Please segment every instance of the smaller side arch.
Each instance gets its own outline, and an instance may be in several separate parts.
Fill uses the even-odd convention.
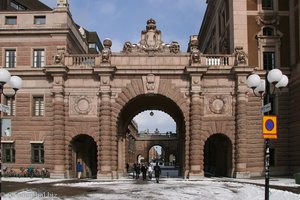
[[[69,175],[69,177],[76,177],[76,164],[78,161],[82,163],[83,167],[83,177],[92,178],[96,178],[97,174],[97,144],[93,137],[89,135],[85,134],[79,134],[74,137],[73,137],[69,143],[68,148],[68,157],[71,158],[67,161],[68,163],[68,167],[67,167]]]
[[[232,175],[232,165],[233,161],[232,156],[232,152],[233,146],[231,141],[230,138],[223,134],[217,133],[219,134],[214,134],[209,137],[205,142],[204,151],[204,172],[205,176],[227,177],[231,177]]]

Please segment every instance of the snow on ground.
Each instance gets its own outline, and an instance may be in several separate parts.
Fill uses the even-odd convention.
[[[300,185],[295,183],[295,180],[292,178],[281,178],[271,177],[269,181],[270,186],[277,186],[294,187],[300,187]],[[235,182],[240,183],[248,183],[264,185],[265,183],[265,179],[263,178],[247,179],[243,179],[225,178],[213,178],[214,180]]]
[[[1,181],[16,182],[22,182],[31,184],[32,182],[33,184],[40,183],[49,183],[60,182],[65,180],[67,179],[58,179],[42,178],[32,178],[24,177],[26,178],[22,177],[18,178],[19,177],[3,177],[2,176]]]
[[[117,199],[128,200],[132,199],[173,200],[200,200],[249,200],[264,200],[264,187],[257,186],[252,184],[237,182],[235,181],[251,181],[248,179],[244,180],[236,179],[212,179],[204,178],[197,181],[177,179],[162,179],[158,185],[154,180],[150,181],[141,181],[130,180],[104,181],[94,180],[86,182],[70,183],[53,183],[54,187],[61,187],[80,188],[78,187],[90,188],[93,192],[73,197],[57,197],[44,194],[44,196],[31,190],[25,190],[6,194],[1,198],[4,200],[15,200],[19,199],[30,200],[49,199],[54,200],[58,199],[71,200],[84,200]],[[297,194],[285,191],[270,189],[270,200],[300,200],[300,194]],[[271,185],[275,182],[279,185],[294,184],[294,179],[277,179],[269,181]],[[264,180],[263,179],[259,180],[251,180],[255,182]],[[294,185],[296,187],[300,187],[299,185]],[[37,182],[42,180],[36,180]]]

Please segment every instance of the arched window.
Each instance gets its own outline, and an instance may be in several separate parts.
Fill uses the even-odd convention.
[[[265,10],[273,10],[274,8],[274,4],[273,0],[262,0],[262,9]]]
[[[266,36],[273,36],[274,34],[274,29],[270,27],[264,27],[263,30],[263,35]]]

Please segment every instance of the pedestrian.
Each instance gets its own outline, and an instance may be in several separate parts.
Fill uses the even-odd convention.
[[[27,169],[28,176],[31,178],[33,177],[33,174],[34,170],[32,166],[30,165]]]
[[[128,174],[129,172],[129,165],[130,164],[126,163],[126,170]]]
[[[150,163],[147,170],[148,174],[149,181],[150,180],[152,180],[152,177],[153,169]]]
[[[147,168],[143,163],[141,169],[143,180],[146,180],[147,170]]]
[[[83,173],[83,168],[82,164],[78,161],[77,165],[76,166],[77,174],[77,178],[80,179],[81,177],[82,171]]]
[[[161,173],[161,169],[159,165],[158,166],[158,162],[157,161],[155,167],[154,165],[154,170],[155,174],[156,182],[159,183],[159,178]]]
[[[136,175],[136,174],[137,168],[136,170],[137,166],[135,162],[133,165],[133,179],[135,179]]]
[[[136,179],[139,179],[139,176],[141,171],[139,170],[141,170],[139,162],[136,166]]]

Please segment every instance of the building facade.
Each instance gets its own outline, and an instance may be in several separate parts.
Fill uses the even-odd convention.
[[[300,68],[300,53],[299,48],[300,44],[299,21],[300,17],[299,12],[299,0],[290,0],[292,1],[278,0],[209,0],[207,10],[198,37],[200,51],[204,53],[222,54],[227,53],[232,54],[238,48],[243,48],[249,61],[248,65],[254,67],[257,72],[269,70],[276,68],[280,69],[283,73],[288,75],[290,80],[288,88],[282,90],[280,94],[271,98],[272,108],[271,114],[278,116],[279,126],[279,138],[271,142],[271,152],[272,160],[271,173],[278,174],[283,174],[286,172],[296,172],[300,170],[299,147],[300,128],[299,125],[300,115],[295,111],[300,109],[297,100],[300,92],[299,88]]]
[[[248,177],[261,175],[264,168],[264,141],[261,135],[261,116],[259,111],[262,105],[261,99],[253,95],[252,90],[246,86],[246,77],[255,70],[263,75],[263,71],[258,62],[254,64],[248,49],[251,45],[243,40],[237,31],[227,33],[229,40],[224,43],[224,51],[213,51],[221,48],[213,45],[201,34],[209,35],[213,21],[209,22],[210,4],[219,1],[208,1],[208,11],[199,35],[191,38],[188,52],[181,52],[178,42],[164,43],[155,20],[149,19],[138,43],[125,42],[122,52],[111,52],[112,41],[107,39],[103,41],[103,50],[98,42],[92,42],[98,45],[99,52],[89,51],[89,41],[88,32],[76,24],[71,17],[67,1],[58,1],[57,7],[52,10],[42,11],[23,10],[1,11],[0,26],[1,66],[9,70],[12,74],[21,76],[24,81],[24,86],[17,94],[15,98],[3,97],[5,103],[11,107],[11,113],[3,114],[3,118],[11,120],[11,134],[1,136],[2,165],[16,169],[30,165],[39,168],[45,167],[50,170],[51,177],[75,177],[75,163],[79,160],[84,164],[86,177],[109,178],[117,178],[123,175],[126,169],[126,164],[139,154],[147,154],[152,146],[158,144],[165,147],[167,155],[176,155],[176,163],[179,168],[179,176],[193,178],[201,177],[206,173],[221,176]],[[133,117],[142,111],[155,109],[166,112],[175,120],[177,128],[176,138],[150,139],[132,138],[129,133],[135,134],[136,128],[132,122]],[[297,133],[297,123],[295,118],[294,131],[290,131],[276,142],[281,150],[274,149],[281,157],[299,153],[298,145],[293,138],[299,137]],[[288,174],[291,166],[296,170],[299,166],[296,161],[293,166],[287,157],[277,172],[281,174]],[[231,1],[227,7],[229,14],[228,18],[235,23],[236,12],[234,6],[244,4]],[[280,131],[288,127],[290,112],[286,107],[280,127]],[[240,21],[244,28],[236,29],[248,32],[247,23]],[[290,86],[297,83],[297,77],[293,77]],[[282,98],[283,103],[293,99],[289,97]],[[284,94],[291,93],[290,87]]]

